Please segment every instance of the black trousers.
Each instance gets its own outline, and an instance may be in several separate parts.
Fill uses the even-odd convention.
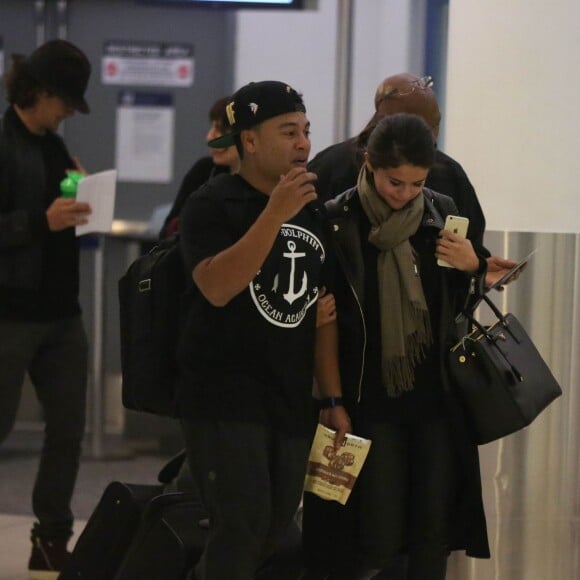
[[[0,321],[0,444],[12,430],[20,401],[24,376],[28,372],[43,410],[45,425],[45,434],[39,467],[33,491],[33,509],[38,521],[33,528],[33,535],[48,539],[55,538],[67,538],[72,534],[73,516],[70,505],[78,470],[85,424],[85,418],[88,345],[81,318],[77,317],[44,323]]]
[[[386,570],[377,577],[392,580],[444,580],[449,552],[450,521],[457,488],[457,460],[447,420],[441,417],[424,423],[402,424],[358,418],[357,434],[372,439],[370,452],[347,505],[343,507],[333,502],[326,502],[306,493],[304,505],[304,550],[308,567],[318,572],[319,576],[335,580],[365,578],[368,570]]]
[[[293,437],[268,425],[231,421],[192,421],[182,420],[191,471],[208,510],[211,524],[209,538],[202,558],[195,570],[195,580],[253,580],[256,572],[265,561],[284,541],[301,499],[310,442],[306,437]]]
[[[449,426],[445,417],[422,423],[401,425],[388,422],[364,421],[360,430],[373,441],[360,483],[360,543],[365,559],[376,568],[386,568],[398,554],[408,553],[408,567],[405,580],[444,580],[449,550],[451,512],[457,488],[457,460]]]

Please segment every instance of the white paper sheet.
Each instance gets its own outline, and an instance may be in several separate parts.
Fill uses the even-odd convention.
[[[91,206],[92,212],[88,218],[88,224],[76,226],[76,232],[77,236],[89,233],[106,233],[111,231],[113,222],[115,202],[116,188],[117,170],[114,169],[92,174],[87,176],[79,182],[78,186],[76,199],[80,202],[87,202]]]

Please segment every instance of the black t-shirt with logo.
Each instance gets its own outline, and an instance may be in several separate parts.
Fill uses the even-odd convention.
[[[214,307],[198,292],[194,292],[179,353],[182,376],[179,389],[180,415],[187,418],[215,417],[247,421],[274,422],[289,432],[306,433],[311,429],[313,366],[317,296],[323,282],[327,259],[321,218],[309,206],[283,225],[269,254],[249,286],[223,307]],[[182,246],[188,271],[192,271],[199,262],[230,247],[244,235],[267,205],[268,197],[255,189],[239,176],[221,175],[190,196],[182,214]]]

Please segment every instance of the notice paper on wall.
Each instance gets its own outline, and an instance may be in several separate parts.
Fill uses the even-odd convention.
[[[89,216],[87,224],[76,226],[76,232],[77,236],[90,233],[107,233],[111,231],[113,221],[115,204],[117,171],[113,169],[88,175],[79,182],[77,191],[76,200],[80,202],[86,202],[91,206],[92,212]]]
[[[172,181],[174,131],[175,113],[172,94],[168,93],[155,93],[124,90],[119,93],[118,98],[116,140],[116,164],[119,182],[137,182],[168,183]]]

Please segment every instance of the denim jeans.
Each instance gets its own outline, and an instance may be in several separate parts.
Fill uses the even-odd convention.
[[[13,428],[21,396],[24,377],[27,371],[42,407],[45,425],[43,445],[32,497],[33,511],[38,520],[31,534],[43,538],[68,538],[72,533],[73,516],[70,505],[78,470],[85,425],[85,418],[88,348],[86,335],[80,316],[47,322],[0,321],[0,443],[4,441]]]

